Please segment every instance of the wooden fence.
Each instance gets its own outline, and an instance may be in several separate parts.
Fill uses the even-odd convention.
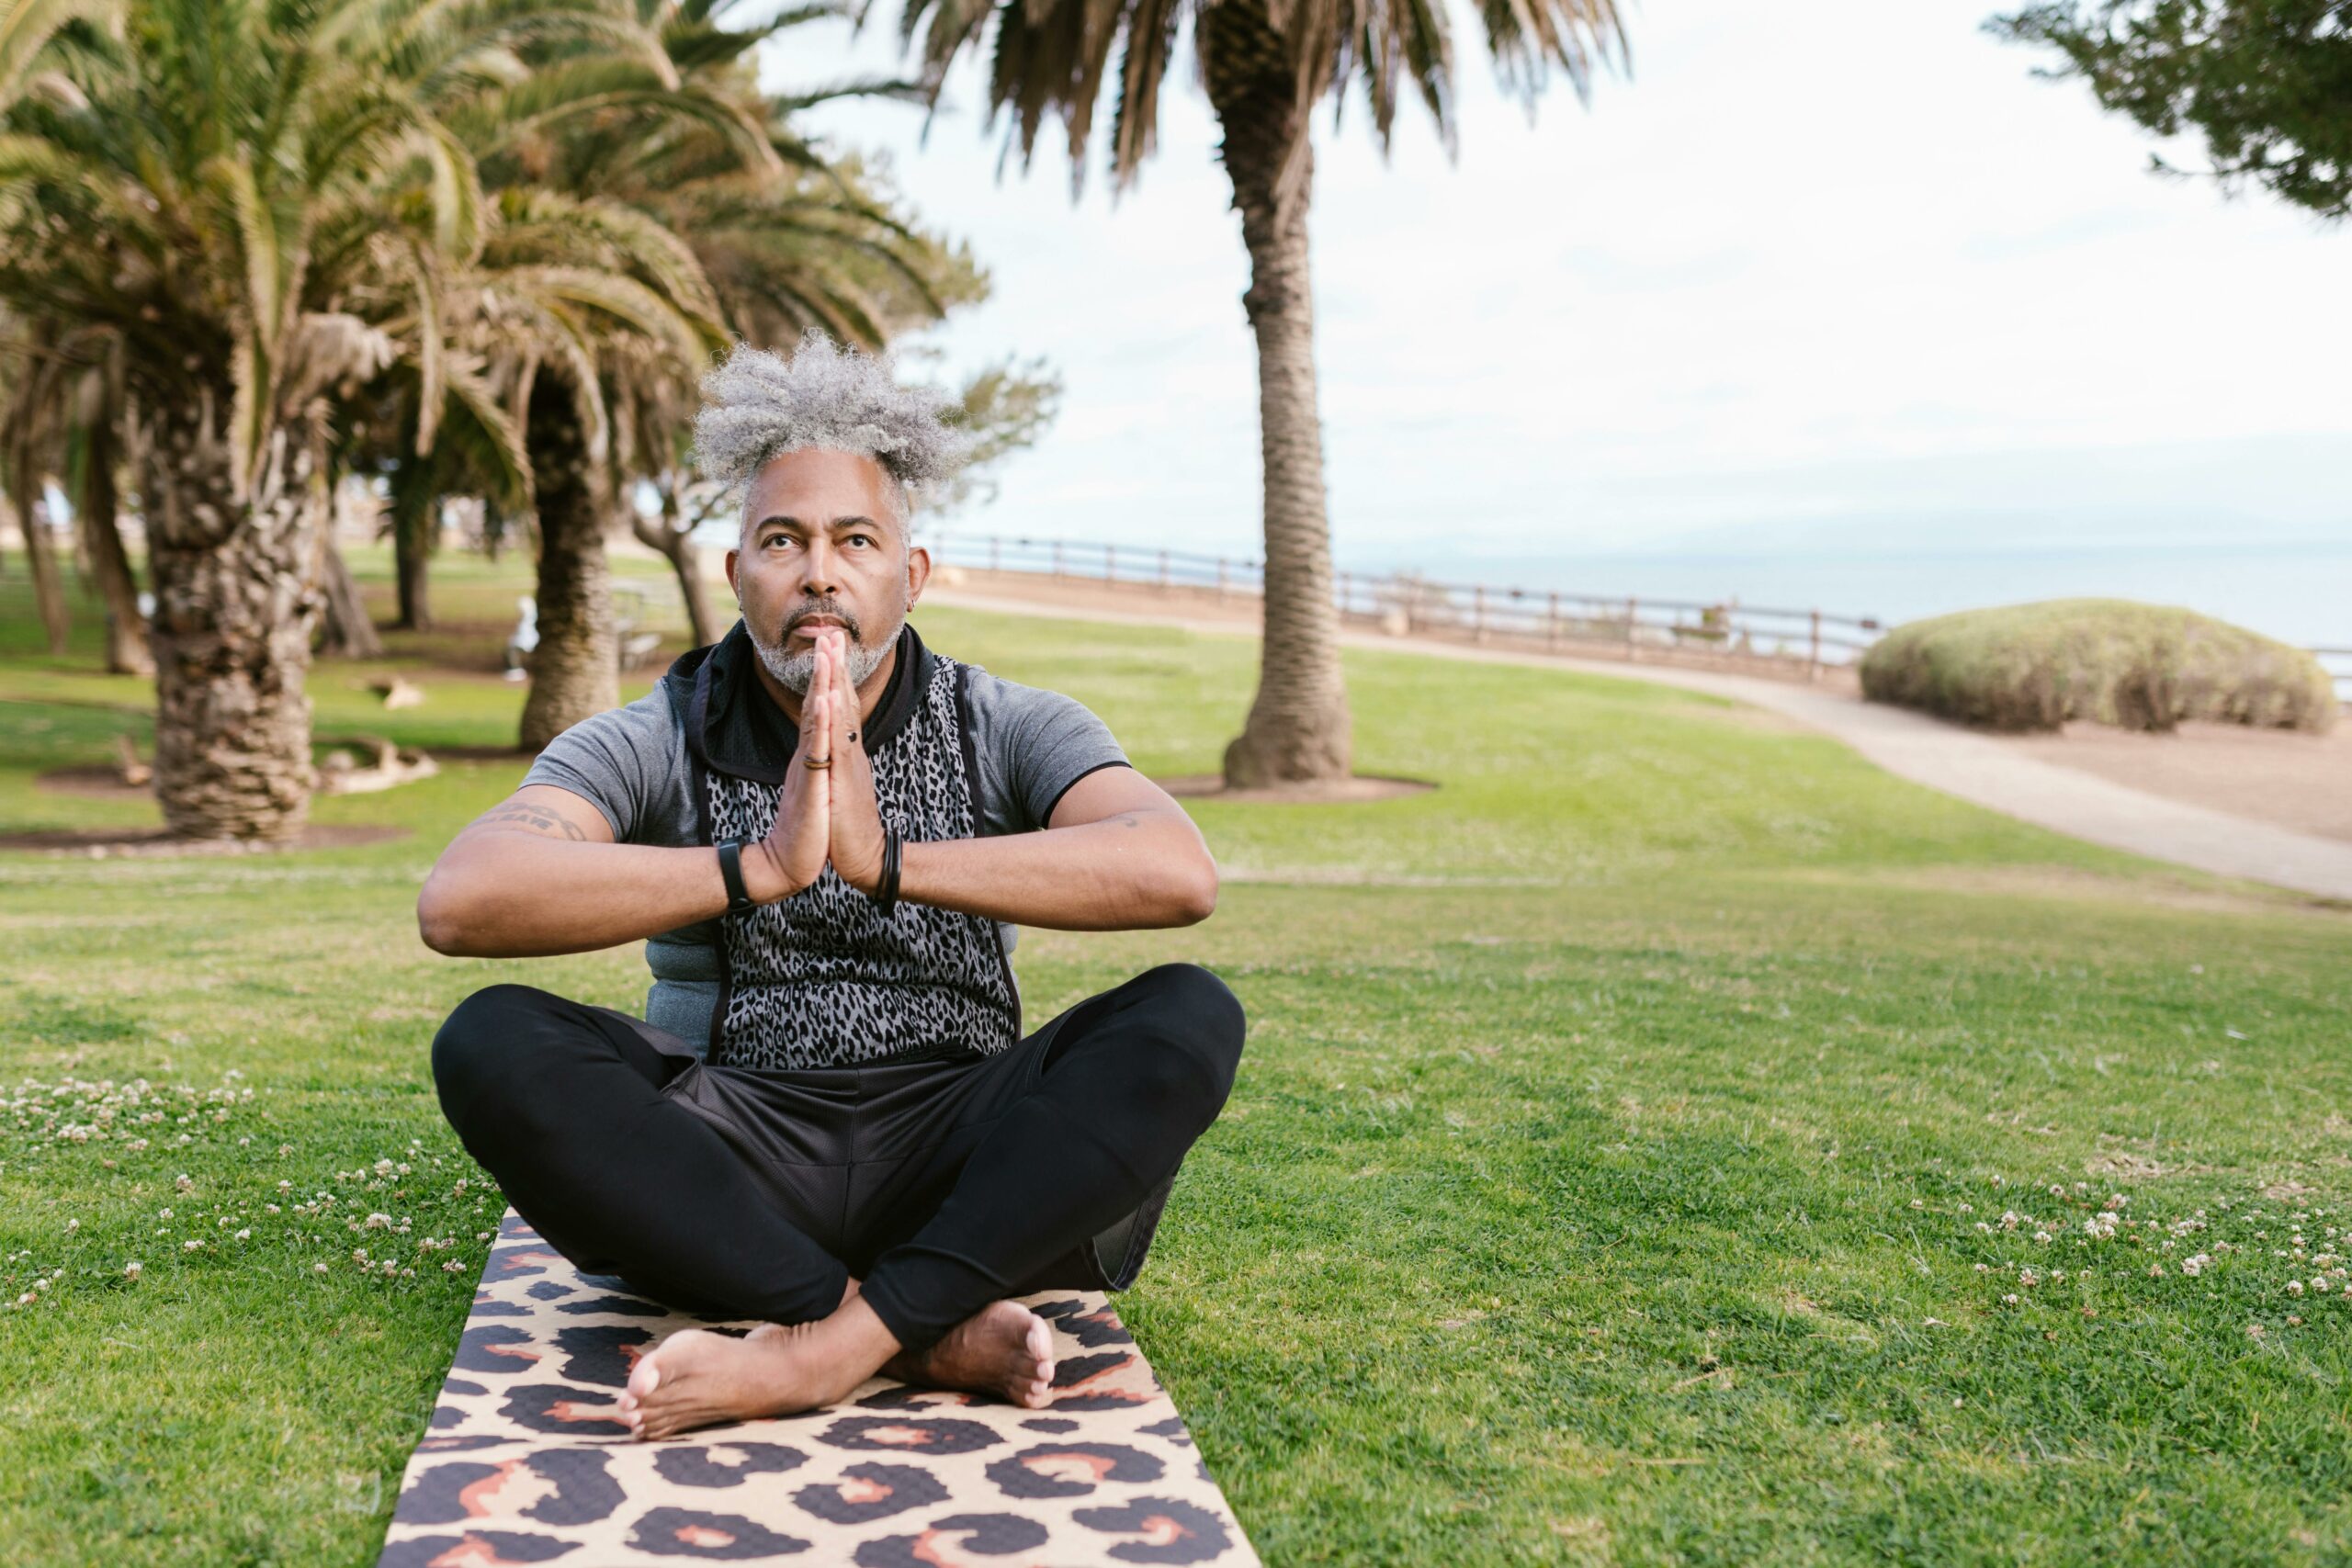
[[[2352,648],[2336,648],[2320,647],[2309,649],[2332,677],[2337,697],[2346,705],[2352,706]]]
[[[1342,571],[1335,574],[1334,599],[1344,622],[1406,635],[1612,652],[1630,660],[1703,656],[1814,680],[1826,669],[1851,664],[1883,628],[1877,617],[1746,605],[1734,599],[1712,604],[1498,584],[1441,582],[1414,573],[1374,574]],[[1262,594],[1261,560],[1155,547],[989,534],[951,536],[928,542],[935,561],[977,570],[1035,573],[1066,582],[1103,584],[1223,602]],[[2310,648],[2333,678],[2339,699],[2352,706],[2352,648]]]
[[[1630,660],[1702,655],[1815,679],[1825,667],[1849,664],[1882,628],[1877,619],[1808,609],[1765,608],[1728,600],[1713,604],[1509,585],[1442,582],[1413,573],[1340,572],[1334,576],[1334,600],[1344,622],[1402,635],[1611,653]],[[995,535],[959,535],[929,541],[934,561],[980,571],[1038,573],[1057,581],[1093,583],[1221,603],[1263,593],[1261,560],[1153,547]]]

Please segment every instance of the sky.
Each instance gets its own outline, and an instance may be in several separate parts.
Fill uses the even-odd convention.
[[[1981,31],[1992,2],[1823,0],[1797,8],[1659,0],[1627,13],[1631,72],[1597,72],[1589,106],[1557,75],[1531,115],[1498,86],[1470,10],[1454,6],[1461,156],[1449,164],[1425,110],[1404,105],[1385,162],[1357,96],[1335,130],[1329,100],[1317,114],[1311,266],[1333,551],[1342,568],[1410,566],[1453,580],[1613,559],[1797,563],[1871,557],[2013,558],[2041,550],[2352,561],[2352,383],[2340,371],[2352,318],[2352,236],[2267,195],[2148,174],[2154,138],[2098,107],[2082,84],[2035,79],[2044,54]],[[1001,470],[997,499],[935,522],[939,536],[989,531],[1251,553],[1261,526],[1254,348],[1240,301],[1248,266],[1187,40],[1165,86],[1158,152],[1131,189],[1113,199],[1100,128],[1079,200],[1059,126],[1049,123],[1029,172],[1001,153],[976,62],[958,70],[926,138],[921,107],[875,102],[821,106],[807,122],[838,147],[879,155],[925,225],[969,243],[993,280],[991,299],[906,342],[907,372],[944,383],[1008,355],[1046,357],[1066,384],[1057,426]],[[890,0],[880,0],[862,37],[829,22],[767,47],[763,79],[776,89],[901,68]]]

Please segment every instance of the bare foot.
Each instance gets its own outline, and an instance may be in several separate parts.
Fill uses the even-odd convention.
[[[768,1322],[741,1339],[702,1329],[684,1329],[670,1335],[637,1362],[617,1402],[621,1419],[639,1439],[660,1439],[697,1427],[791,1414],[837,1402],[864,1380],[861,1376],[846,1382],[835,1358],[820,1353],[811,1341],[818,1324],[782,1325]]]
[[[1048,1402],[1054,1371],[1049,1325],[1015,1301],[998,1301],[980,1310],[919,1357],[901,1353],[885,1365],[887,1374],[911,1383],[992,1393],[1024,1407],[1041,1408]]]

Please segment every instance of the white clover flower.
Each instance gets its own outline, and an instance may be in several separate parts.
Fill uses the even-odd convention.
[[[205,1245],[201,1239],[189,1239],[183,1244],[184,1251],[192,1251],[199,1249]]]
[[[445,1272],[453,1273],[458,1272],[463,1266],[458,1259],[451,1259],[444,1262],[441,1267]]]
[[[2182,1260],[2180,1267],[2183,1274],[2194,1277],[2201,1273],[2212,1262],[2209,1255],[2199,1253]]]
[[[2302,1294],[2305,1287],[2301,1280],[2291,1280],[2286,1282],[2286,1292],[2292,1296],[2299,1296]]]
[[[379,1213],[370,1213],[364,1221],[364,1229],[379,1229],[390,1227],[392,1223],[391,1217],[387,1214]]]
[[[266,1213],[275,1214],[281,1213],[280,1206],[275,1203],[268,1203],[264,1206]]]
[[[174,1211],[168,1207],[159,1210],[158,1218],[164,1220],[170,1220],[174,1214]]]
[[[323,1262],[318,1262],[313,1265],[313,1273],[324,1274],[330,1271],[329,1265]]]
[[[2020,1296],[2013,1292],[2003,1296],[2002,1300],[2005,1304],[2018,1304],[2020,1301]]]
[[[80,1224],[78,1218],[70,1218],[66,1221],[63,1228],[66,1234],[71,1234],[78,1230]]]
[[[250,1239],[252,1234],[250,1228],[241,1228],[234,1235],[234,1239],[243,1240]]]
[[[187,1174],[183,1173],[176,1176],[175,1183],[176,1190],[182,1192],[192,1191],[195,1184],[191,1177]]]
[[[139,1261],[135,1259],[127,1262],[123,1270],[125,1277],[134,1280],[140,1277],[143,1270],[143,1265]]]
[[[2037,1230],[2033,1235],[2033,1240],[2038,1244],[2045,1245],[2052,1241],[2050,1233],[2044,1230]]]

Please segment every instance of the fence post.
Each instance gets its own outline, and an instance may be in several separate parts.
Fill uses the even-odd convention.
[[[1167,548],[1163,547],[1159,552],[1158,583],[1159,592],[1164,594],[1170,591],[1170,554]]]
[[[1115,585],[1115,546],[1106,543],[1104,547],[1104,579],[1107,585]]]
[[[1061,539],[1057,538],[1052,542],[1051,552],[1051,572],[1053,577],[1057,580],[1063,575],[1063,547]]]
[[[1338,607],[1340,618],[1343,623],[1350,611],[1350,603],[1351,596],[1351,573],[1342,571],[1339,577],[1340,591]]]
[[[1546,618],[1546,650],[1556,652],[1558,644],[1559,620],[1559,594],[1555,589],[1548,593]]]
[[[1001,570],[1001,536],[992,534],[989,537],[989,569],[992,574]]]
[[[1216,595],[1218,602],[1222,603],[1227,598],[1227,562],[1226,558],[1219,556],[1216,562]]]
[[[1473,643],[1482,643],[1485,639],[1486,590],[1484,584],[1474,584]]]
[[[1637,600],[1630,595],[1627,600],[1624,645],[1624,656],[1628,662],[1635,661],[1636,654],[1635,633],[1637,618]]]
[[[1810,636],[1807,676],[1809,682],[1817,682],[1820,663],[1821,625],[1821,613],[1816,609],[1810,612]]]

